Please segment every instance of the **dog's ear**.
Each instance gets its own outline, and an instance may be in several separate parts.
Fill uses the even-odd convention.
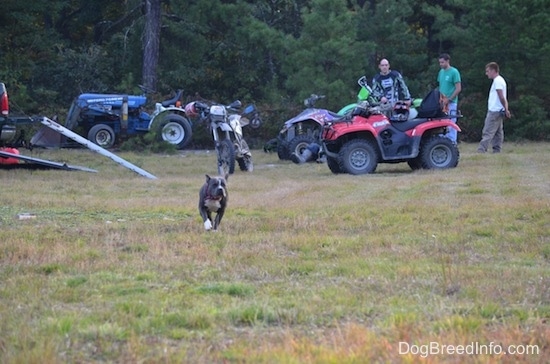
[[[227,182],[229,177],[229,174],[226,173],[224,177]]]
[[[211,177],[207,174],[205,175],[206,177],[206,182],[208,183],[210,181]]]

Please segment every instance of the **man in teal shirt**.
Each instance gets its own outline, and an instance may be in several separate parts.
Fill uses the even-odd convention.
[[[450,54],[444,53],[439,56],[440,70],[438,74],[439,91],[445,97],[444,100],[448,108],[448,115],[457,115],[458,94],[461,92],[461,78],[460,73],[457,68],[450,66]],[[449,132],[446,134],[453,142],[457,143],[457,132],[454,128],[450,128]],[[451,119],[454,123],[458,122],[456,118]]]

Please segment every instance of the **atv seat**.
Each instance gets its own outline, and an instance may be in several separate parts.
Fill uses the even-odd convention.
[[[329,111],[329,114],[335,118],[338,119],[339,119],[343,116],[341,114],[331,111]]]
[[[349,113],[342,115],[335,113],[331,113],[331,115],[335,118],[331,121],[330,121],[331,123],[346,122],[350,122],[352,121],[352,117]]]
[[[445,115],[437,117],[424,118],[416,118],[411,120],[405,121],[390,121],[393,126],[397,129],[401,131],[405,131],[413,128],[425,122],[430,121],[445,120],[449,120],[452,118],[458,118],[462,117],[462,114],[458,113],[455,115]]]
[[[176,105],[176,102],[180,100],[183,93],[183,90],[177,90],[176,95],[171,99],[163,101],[161,104],[163,107],[167,107],[172,105]]]
[[[404,121],[391,121],[392,126],[400,131],[404,132],[432,119],[426,118],[417,118],[412,120]]]

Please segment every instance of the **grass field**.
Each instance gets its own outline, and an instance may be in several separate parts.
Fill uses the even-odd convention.
[[[216,173],[214,153],[186,151],[176,155],[118,154],[156,176],[157,180],[146,179],[104,157],[86,150],[35,151],[22,153],[97,169],[98,173],[59,171],[0,170],[0,363],[256,363],[550,363],[550,144],[507,144],[501,154],[477,154],[475,144],[460,144],[461,160],[456,170],[412,172],[406,164],[382,164],[372,176],[333,175],[325,164],[295,165],[259,150],[254,151],[255,171],[247,174],[237,171],[229,179],[229,206],[219,232],[205,232],[197,210],[198,192],[207,174]],[[21,213],[35,214],[34,219],[18,220]]]

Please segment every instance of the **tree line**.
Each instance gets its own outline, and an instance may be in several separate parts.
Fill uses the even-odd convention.
[[[380,58],[389,58],[392,68],[403,74],[413,96],[421,98],[437,85],[438,55],[443,52],[451,54],[451,64],[461,71],[463,90],[459,98],[459,108],[464,116],[459,121],[464,141],[478,141],[483,123],[490,83],[484,73],[484,65],[491,61],[497,62],[508,85],[508,98],[513,117],[504,124],[507,139],[550,140],[550,87],[549,76],[550,43],[549,0],[442,0],[70,0],[43,0],[32,2],[3,0],[0,16],[0,81],[7,84],[12,108],[28,114],[45,115],[65,115],[73,99],[82,92],[141,93],[137,85],[144,84],[155,90],[151,102],[170,96],[177,89],[183,89],[187,102],[198,97],[228,103],[235,99],[256,103],[262,113],[265,127],[258,130],[258,139],[274,137],[284,121],[303,109],[302,100],[312,93],[327,95],[319,107],[336,110],[354,101],[359,88],[356,82],[361,75],[374,76]]]

